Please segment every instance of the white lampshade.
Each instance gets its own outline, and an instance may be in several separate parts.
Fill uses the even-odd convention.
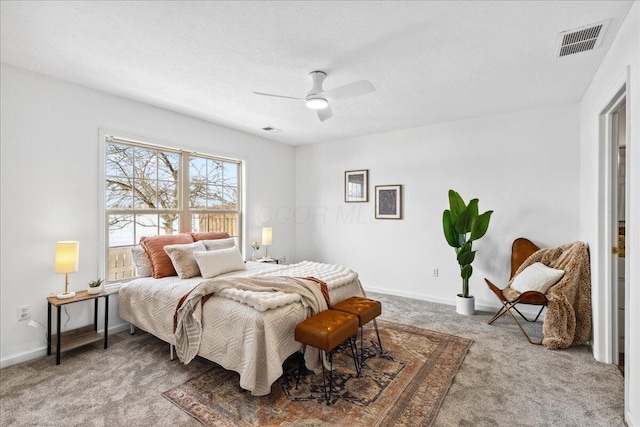
[[[272,228],[268,227],[264,227],[266,228],[262,228],[262,245],[263,245],[267,246],[272,244]]]
[[[55,255],[55,272],[64,274],[67,273],[77,272],[79,263],[79,241],[60,241],[56,242]]]

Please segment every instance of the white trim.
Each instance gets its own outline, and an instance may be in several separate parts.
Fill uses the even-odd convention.
[[[456,305],[456,300],[455,295],[451,298],[444,298],[431,296],[409,292],[400,291],[393,289],[389,289],[377,287],[363,286],[366,291],[383,294],[408,298],[412,299],[425,301],[447,305],[455,307]],[[478,304],[478,300],[476,298],[476,311],[483,311],[493,314],[500,309],[500,305],[492,305]],[[521,304],[518,308],[523,314],[535,316],[538,314],[538,309],[533,309]],[[546,309],[539,317],[538,322],[543,321],[546,313]]]
[[[108,281],[108,272],[106,268],[107,263],[108,251],[106,251],[106,236],[108,232],[105,215],[105,194],[106,190],[105,185],[105,149],[106,132],[103,128],[99,128],[99,136],[98,163],[97,167],[98,175],[98,210],[97,215],[98,225],[97,230],[99,230],[98,235],[96,240],[98,245],[97,251],[98,257],[98,272],[96,277],[104,278],[105,288]],[[106,274],[106,277],[102,277]]]
[[[628,66],[625,71],[616,81],[612,88],[600,102],[600,106],[596,112],[598,140],[596,166],[598,184],[595,210],[596,214],[596,229],[595,242],[591,246],[592,276],[593,348],[594,359],[604,363],[614,363],[613,349],[617,342],[617,337],[614,337],[614,320],[618,310],[613,311],[613,304],[618,300],[614,289],[611,285],[612,269],[611,244],[612,240],[611,215],[611,119],[610,115],[620,104],[621,100],[628,99]]]
[[[640,427],[640,421],[637,421],[633,419],[631,410],[627,409],[625,412],[625,420],[627,424],[628,427]],[[627,391],[626,385],[625,387],[625,395],[627,394],[626,389]]]
[[[0,369],[42,357],[46,357],[47,349],[46,345],[33,350],[25,352],[0,360]],[[109,336],[110,336],[129,329],[129,323],[115,326],[109,328]],[[51,357],[55,357],[55,352],[53,350]],[[103,333],[104,329],[97,331]],[[98,350],[103,352],[103,349]]]
[[[110,293],[115,293],[119,291],[121,287],[125,285],[128,282],[118,282],[116,283],[112,283],[108,285],[104,285],[104,291]],[[130,279],[133,280],[135,279]]]
[[[633,215],[632,206],[634,199],[632,191],[638,192],[638,181],[633,181],[632,176],[628,171],[633,170],[637,177],[638,164],[632,165],[632,157],[639,148],[639,140],[636,133],[633,144],[631,140],[632,134],[631,125],[633,117],[637,118],[638,110],[638,103],[634,102],[637,98],[632,98],[632,82],[631,66],[626,67],[626,135],[625,196],[625,240],[626,251],[625,274],[625,336],[624,340],[625,350],[625,357],[624,396],[626,419],[628,426],[640,426],[640,419],[633,420],[631,409],[639,410],[637,399],[632,406],[631,397],[631,389],[632,377],[635,385],[640,377],[634,370],[638,365],[631,366],[631,360],[637,360],[638,345],[638,321],[632,324],[631,319],[632,313],[637,316],[637,308],[632,309],[631,283],[633,279],[638,279],[637,275],[632,277],[631,260],[635,253],[637,238],[638,215]],[[638,280],[633,281],[637,284]],[[631,342],[634,337],[634,343]]]

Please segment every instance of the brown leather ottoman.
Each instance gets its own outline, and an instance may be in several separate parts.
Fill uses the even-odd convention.
[[[332,306],[331,310],[339,311],[351,314],[358,317],[360,330],[361,355],[360,367],[362,368],[364,361],[362,330],[362,326],[373,320],[381,354],[383,353],[383,350],[376,320],[376,318],[382,313],[381,302],[367,298],[354,296],[346,299]]]
[[[303,354],[296,382],[296,388],[298,385],[300,376],[304,363],[304,353],[307,345],[323,350],[329,354],[330,367],[329,384],[329,392],[327,393],[324,364],[322,362],[323,374],[323,382],[327,404],[330,405],[332,389],[332,360],[333,350],[348,339],[356,367],[356,370],[359,374],[359,369],[355,347],[355,343],[352,339],[357,333],[359,325],[358,318],[354,315],[343,312],[331,310],[325,310],[314,315],[297,324],[295,331],[295,339],[304,344],[303,349]]]

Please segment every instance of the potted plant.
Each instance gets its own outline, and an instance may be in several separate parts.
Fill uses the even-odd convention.
[[[91,294],[97,294],[101,292],[101,285],[104,281],[100,278],[96,280],[88,283],[88,293]]]
[[[474,314],[475,308],[474,296],[469,296],[469,279],[474,271],[471,265],[475,258],[476,251],[472,250],[473,242],[484,236],[487,231],[492,211],[488,211],[481,214],[478,213],[478,199],[472,199],[467,206],[459,194],[453,190],[449,190],[449,209],[444,210],[442,220],[444,233],[447,243],[455,249],[456,257],[459,264],[462,281],[462,293],[457,295],[456,306],[458,313],[468,315]]]

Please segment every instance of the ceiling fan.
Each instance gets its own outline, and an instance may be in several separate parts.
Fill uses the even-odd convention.
[[[322,86],[327,74],[322,71],[312,71],[309,74],[313,86],[304,98],[265,93],[255,91],[252,93],[259,95],[300,100],[304,100],[308,108],[317,110],[317,114],[320,121],[325,121],[333,116],[329,101],[344,99],[360,96],[375,91],[375,88],[371,82],[364,80],[351,83],[328,90],[324,90]]]

